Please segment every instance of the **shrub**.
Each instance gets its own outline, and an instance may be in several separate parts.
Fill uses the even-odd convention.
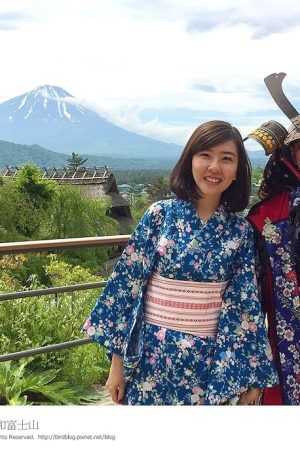
[[[8,353],[74,340],[83,337],[80,331],[82,325],[94,304],[99,294],[98,288],[88,291],[81,291],[45,296],[37,298],[30,298],[1,302],[0,307],[1,334],[0,345],[1,354]],[[105,381],[109,367],[109,363],[104,350],[96,344],[89,344],[78,347],[39,355],[30,364],[30,369],[46,372],[50,370],[57,371],[55,376],[57,380],[63,380],[77,386],[91,386]],[[93,275],[87,270],[79,266],[73,267],[65,262],[59,261],[57,255],[50,255],[45,262],[45,271],[51,283],[56,286],[85,283],[99,281],[99,278]],[[16,268],[22,262],[22,258],[17,262],[9,257],[2,261],[2,267],[7,269],[1,272],[0,285],[7,281],[9,287],[8,291],[12,291],[20,286],[18,280],[14,280],[10,273],[11,265]]]

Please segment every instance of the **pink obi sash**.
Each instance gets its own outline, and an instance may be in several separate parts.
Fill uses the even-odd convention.
[[[222,297],[228,282],[201,282],[174,280],[166,278],[154,273],[149,280],[145,297],[144,321],[157,326],[203,337],[212,336],[216,336],[222,304]]]

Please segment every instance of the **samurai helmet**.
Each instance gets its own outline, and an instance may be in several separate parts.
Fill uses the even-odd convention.
[[[278,122],[273,120],[268,120],[270,121],[265,122],[256,129],[250,132],[244,139],[244,141],[249,138],[256,140],[264,149],[266,155],[270,155],[276,150],[280,148],[284,144],[286,139],[288,135],[288,132],[285,127]]]

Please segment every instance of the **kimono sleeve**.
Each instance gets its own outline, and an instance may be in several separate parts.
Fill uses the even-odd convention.
[[[124,355],[129,337],[134,323],[139,305],[142,288],[145,283],[147,274],[155,250],[160,228],[162,221],[163,208],[161,202],[157,202],[148,209],[134,231],[126,246],[107,283],[84,325],[82,331],[100,344],[105,346],[109,351],[109,357],[113,353]]]
[[[249,223],[245,222],[240,225],[244,230],[240,242],[240,247],[234,262],[233,275],[223,296],[223,302],[216,341],[216,349],[211,376],[211,382],[207,394],[207,403],[223,402],[241,393],[249,387],[267,387],[279,384],[268,339],[257,286],[254,261],[254,245],[253,230]]]

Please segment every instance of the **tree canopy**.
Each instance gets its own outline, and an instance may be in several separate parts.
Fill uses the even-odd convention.
[[[73,151],[71,155],[68,159],[67,157],[68,167],[68,169],[77,169],[81,166],[86,162],[88,158],[85,158],[74,152]]]

